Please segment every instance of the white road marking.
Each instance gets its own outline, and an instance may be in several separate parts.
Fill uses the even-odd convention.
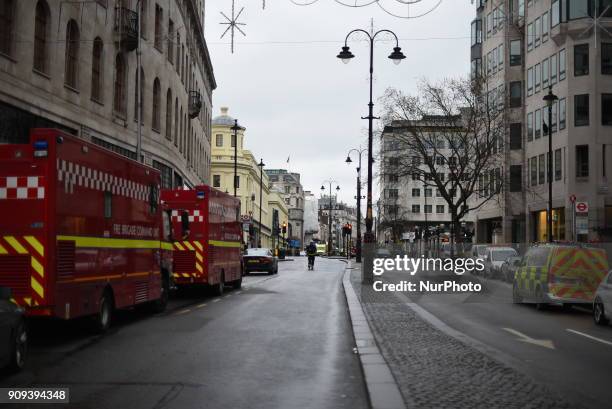
[[[214,299],[212,302],[214,302],[215,303],[220,301],[222,299],[219,298]]]
[[[552,341],[553,340],[538,340],[530,337],[516,330],[509,328],[501,328],[504,330],[518,337],[518,340],[522,342],[528,343],[546,348],[551,349],[556,349]]]
[[[567,329],[567,331],[593,340],[608,345],[612,346],[612,342],[595,337],[575,330],[569,329]]]
[[[243,291],[239,291],[234,294],[239,295],[242,293],[242,292]]]
[[[184,309],[186,310],[182,310],[175,313],[174,315],[180,315],[185,314],[191,312],[191,310],[189,309]]]
[[[200,304],[195,307],[196,309],[200,309],[205,307],[208,305],[205,303],[201,304]]]

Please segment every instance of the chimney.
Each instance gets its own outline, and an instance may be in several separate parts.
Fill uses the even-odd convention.
[[[227,107],[221,107],[221,115],[223,116],[227,116],[228,114],[229,108]]]

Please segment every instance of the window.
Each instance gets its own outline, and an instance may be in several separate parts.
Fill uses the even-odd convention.
[[[180,55],[181,45],[181,41],[180,34],[177,29],[176,36],[176,44],[177,48],[176,53],[176,62],[175,64],[177,72],[180,72],[180,60],[181,56]]]
[[[240,187],[240,177],[238,174],[235,178],[235,186],[238,190]]]
[[[174,44],[172,38],[175,29],[174,28],[174,24],[173,20],[169,19],[168,23],[167,42],[167,58],[170,63],[170,64],[174,64]]]
[[[574,100],[575,109],[574,112],[574,126],[589,126],[589,94],[583,94],[581,95],[575,95]]]
[[[588,145],[577,145],[575,149],[576,149],[576,177],[580,178],[581,177],[589,177],[589,149]]]
[[[287,194],[291,193],[290,192],[291,187],[289,186],[285,186],[285,193]]]
[[[231,147],[234,148],[236,147],[236,135],[232,134],[231,137]]]
[[[521,149],[522,145],[522,123],[512,123],[509,128],[510,138],[510,149],[513,150]]]
[[[555,101],[552,106],[552,124],[548,124],[552,126],[552,131],[553,133],[557,131],[558,111],[558,101]]]
[[[436,205],[436,212],[437,214],[441,214],[445,213],[445,206],[443,205]]]
[[[433,193],[431,188],[425,188],[424,191],[424,196],[427,198],[431,198]]]
[[[420,213],[420,205],[412,205],[412,213]]]
[[[179,120],[180,122],[178,103],[178,98],[175,98],[174,113],[174,136],[173,138],[174,144],[177,148],[178,146],[178,140]]]
[[[221,186],[221,176],[219,175],[213,175],[213,187],[218,188],[222,187]]]
[[[560,0],[553,0],[552,4],[551,15],[551,26],[554,27],[561,23],[560,14],[561,9],[560,6]]]
[[[510,165],[510,169],[509,192],[522,192],[522,165]]]
[[[0,0],[0,53],[7,55],[12,55],[14,22],[14,10],[15,0]]]
[[[497,54],[498,70],[502,70],[503,69],[504,61],[504,46],[502,43],[497,49]]]
[[[545,155],[541,153],[538,157],[538,184],[544,184],[545,182]]]
[[[563,49],[559,52],[559,81],[563,81],[566,77],[566,51],[567,50]]]
[[[118,53],[116,57],[115,66],[115,81],[114,86],[113,107],[115,114],[125,119],[126,117],[126,85],[127,67],[122,53]]]
[[[530,182],[531,186],[536,186],[537,184],[537,157],[532,157],[530,160]]]
[[[535,40],[534,33],[534,28],[533,23],[529,23],[527,27],[527,34],[528,48],[527,46],[528,51],[531,51],[533,49],[534,43],[534,38]]]
[[[533,94],[534,80],[534,75],[533,68],[529,68],[527,72],[527,95],[530,96]]]
[[[534,67],[535,77],[535,84],[534,88],[535,93],[538,93],[540,91],[541,81],[541,73],[542,75],[541,68],[541,64],[536,64],[535,69]]]
[[[424,208],[424,213],[427,214],[431,214],[432,212],[432,205],[425,205]]]
[[[223,145],[223,135],[221,134],[217,134],[216,137],[216,146],[218,147],[222,147]]]
[[[514,82],[510,82],[510,107],[513,108],[520,108],[522,105],[522,84],[519,80]]]
[[[140,0],[139,2],[140,6],[141,32],[141,38],[146,39],[147,23],[147,0]]]
[[[155,33],[154,44],[155,48],[162,52],[163,52],[163,9],[156,3],[155,10]]]
[[[91,98],[96,101],[101,102],[103,98],[102,95],[102,71],[103,73],[102,64],[103,42],[98,36],[94,41],[93,45],[92,62],[91,94]]]
[[[568,2],[568,19],[578,19],[588,17],[592,14],[592,0],[573,0]],[[562,4],[565,4],[565,1],[562,1]]]
[[[557,149],[554,153],[554,175],[556,181],[558,181],[562,179],[562,153],[561,149]]]
[[[541,135],[542,125],[542,112],[539,108],[538,110],[536,110],[534,115],[535,127],[534,126],[535,132],[535,139],[539,139]]]
[[[65,55],[65,85],[66,85],[74,89],[78,89],[78,77],[79,55],[79,48],[80,42],[78,25],[75,20],[70,20],[67,25],[66,32]]]
[[[170,88],[168,88],[167,93],[166,104],[165,133],[166,139],[171,140],[172,140],[172,92]]]
[[[574,46],[574,76],[583,76],[589,74],[589,44],[580,44]]]
[[[482,42],[482,22],[479,18],[478,20],[474,20],[471,25],[471,44],[472,46],[483,43]]]
[[[145,82],[144,71],[141,66],[140,73],[140,87],[138,87],[139,80],[136,73],[134,92],[134,120],[136,121],[138,117],[138,113],[140,108],[140,119],[141,123],[143,122],[144,106],[144,89],[145,91],[144,84]],[[140,101],[140,104],[137,102]]]
[[[566,99],[564,98],[559,100],[559,130],[562,130],[566,128]]]
[[[47,39],[49,24],[49,8],[45,0],[39,0],[36,7],[35,24],[34,51],[34,69],[45,74],[48,70],[47,63],[48,58],[47,53]]]
[[[557,80],[558,71],[557,60],[557,56],[556,54],[550,57],[550,81],[551,85],[552,85],[556,84]]]
[[[532,113],[528,113],[527,116],[527,139],[528,141],[532,141],[534,136],[534,127],[533,122],[534,114]]]
[[[547,42],[549,34],[549,15],[547,10],[542,16],[542,43],[543,43]]]
[[[549,83],[549,61],[550,60],[546,59],[542,61],[542,88],[544,89],[548,87]]]
[[[420,189],[412,189],[412,197],[420,197],[421,193]]]
[[[612,125],[612,94],[602,94],[601,100],[602,112],[602,125],[608,126]]]
[[[519,66],[523,63],[522,62],[521,40],[512,40],[510,43],[510,66]]]
[[[161,127],[160,122],[161,124],[161,88],[159,78],[155,78],[153,86],[152,116],[152,129],[159,131]]]
[[[542,27],[540,18],[536,18],[534,23],[535,29],[535,33],[534,35],[535,39],[534,44],[536,48],[539,47],[541,40]]]

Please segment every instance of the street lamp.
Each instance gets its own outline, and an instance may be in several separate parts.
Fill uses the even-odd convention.
[[[234,197],[237,197],[238,178],[237,171],[237,152],[238,140],[237,133],[239,129],[240,131],[240,126],[238,125],[238,121],[239,120],[235,119],[235,122],[231,129],[234,133],[233,132],[234,140],[234,185],[233,183],[234,191]]]
[[[548,191],[549,189],[547,220],[547,238],[548,242],[553,242],[552,221],[552,213],[553,209],[552,198],[552,180],[553,176],[552,155],[552,108],[554,104],[559,98],[552,92],[552,84],[549,88],[548,94],[544,96],[543,100],[545,101],[548,107],[549,120],[548,121]]]
[[[326,190],[325,184],[329,184],[329,202],[328,225],[328,256],[332,256],[332,240],[333,242],[332,233],[332,211],[333,207],[332,200],[332,184],[337,184],[338,182],[334,180],[326,180],[321,187],[321,190],[324,191]],[[336,186],[336,191],[340,190],[340,186]]]
[[[347,158],[345,162],[348,164],[352,163],[350,155],[354,152],[358,154],[359,160],[359,164],[357,168],[357,197],[356,195],[357,203],[357,232],[356,255],[356,262],[361,263],[361,250],[362,245],[361,232],[361,197],[362,199],[361,190],[361,180],[362,158],[362,153],[366,151],[365,149],[351,149],[348,153]]]
[[[388,58],[398,65],[405,57],[399,46],[399,40],[396,34],[389,30],[384,29],[372,34],[362,29],[357,29],[348,33],[345,39],[345,44],[338,56],[344,63],[348,63],[354,57],[348,45],[348,39],[353,33],[360,32],[365,34],[370,39],[369,96],[369,115],[361,119],[368,119],[369,124],[368,131],[368,168],[367,191],[366,231],[364,237],[365,243],[374,243],[374,236],[372,230],[373,224],[372,191],[373,137],[373,119],[379,119],[374,117],[373,108],[373,80],[374,46],[374,40],[379,34],[388,33],[395,37],[396,45]],[[368,271],[368,276],[363,275],[363,281],[371,281],[372,277],[372,273]]]
[[[258,243],[258,247],[261,248],[262,244],[261,240],[262,228],[262,204],[263,182],[263,168],[265,165],[262,158],[261,157],[260,163],[256,166],[260,167],[260,194],[259,215],[259,228]]]

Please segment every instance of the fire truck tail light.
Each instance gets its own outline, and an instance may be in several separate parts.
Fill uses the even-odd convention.
[[[48,142],[43,140],[41,141],[36,141],[33,146],[34,148],[34,157],[38,158],[47,157],[48,155]]]

